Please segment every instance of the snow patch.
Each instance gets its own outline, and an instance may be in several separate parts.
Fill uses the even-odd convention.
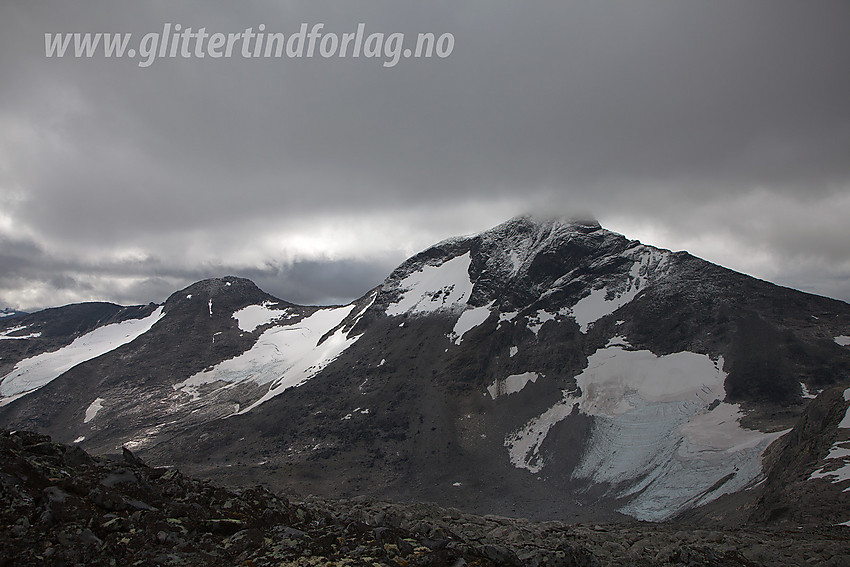
[[[840,483],[845,481],[850,480],[850,463],[844,462],[839,468],[829,471],[824,471],[827,465],[823,466],[816,470],[810,475],[809,480],[820,479],[825,479],[834,484]],[[850,485],[842,491],[845,492],[850,492]]]
[[[540,329],[547,321],[555,320],[558,315],[563,315],[569,312],[568,310],[562,312],[563,310],[558,312],[552,313],[545,310],[540,310],[528,317],[527,328],[533,332],[536,337]]]
[[[850,408],[849,406],[845,413],[845,415],[841,422],[839,423],[838,428],[843,429],[850,429]],[[850,387],[844,391],[843,397],[846,402],[850,401]]]
[[[98,397],[89,405],[85,412],[85,415],[83,423],[87,423],[91,421],[95,418],[97,414],[102,408],[102,404],[105,400]]]
[[[511,346],[509,352],[509,357],[514,357],[518,352],[518,347],[514,346]]]
[[[801,397],[805,399],[812,399],[816,398],[820,391],[813,393],[809,391],[805,383],[800,382],[801,392]]]
[[[499,315],[499,325],[503,322],[510,321],[514,319],[518,314],[518,312],[500,312]]]
[[[453,339],[455,344],[461,344],[463,337],[467,332],[483,323],[489,318],[490,312],[490,307],[494,304],[491,302],[487,305],[466,310],[460,316],[448,338]]]
[[[508,395],[521,391],[529,382],[535,383],[540,374],[533,372],[526,372],[526,373],[509,376],[503,380],[497,380],[488,386],[487,390],[493,400],[501,396]]]
[[[374,303],[377,297],[378,293],[376,290],[372,295],[369,301],[354,317],[355,319],[359,319]]]
[[[468,272],[471,260],[469,252],[447,261],[437,266],[425,265],[421,269],[406,276],[397,286],[403,292],[396,301],[388,306],[386,311],[387,315],[394,316],[410,313],[427,313],[465,303],[471,295],[473,285],[469,278]]]
[[[850,346],[850,336],[842,335],[834,337],[834,342],[841,346]]]
[[[7,336],[6,333],[13,331],[10,330],[0,334],[0,340],[16,340],[36,338],[40,337],[43,334],[40,332],[32,333],[27,335],[13,336]]]
[[[280,310],[270,308],[270,306],[277,304],[265,300],[261,305],[249,305],[233,313],[232,317],[237,320],[238,328],[245,332],[253,332],[259,327],[277,321],[291,313],[288,309]]]
[[[25,330],[32,325],[19,325],[0,332],[0,340],[16,340],[25,339],[36,338],[40,337],[42,333],[40,332],[31,333],[26,335],[8,336],[13,333]]]
[[[504,445],[508,450],[511,463],[518,468],[524,468],[535,474],[541,471],[545,463],[539,449],[552,427],[564,419],[572,413],[574,405],[578,403],[578,399],[573,397],[573,392],[563,391],[563,399],[538,417],[532,419],[519,429],[509,434],[504,441]]]
[[[85,440],[85,436],[80,436],[75,439],[74,439],[73,443],[76,444],[80,443]]]
[[[27,329],[30,325],[19,325],[14,327],[13,327],[6,330],[1,333],[0,334],[5,335],[19,331]]]
[[[132,438],[123,444],[123,446],[132,451],[136,451],[144,448],[150,445],[154,441],[155,437],[166,424],[165,422],[157,425],[143,429],[137,437]]]
[[[601,288],[602,289],[592,290],[590,294],[577,302],[572,308],[573,316],[576,321],[579,325],[582,333],[586,333],[590,324],[596,321],[606,315],[612,313],[627,301],[606,300],[607,293],[607,289]]]
[[[100,327],[78,338],[70,344],[55,351],[41,354],[18,362],[13,370],[0,379],[0,406],[10,402],[12,397],[27,394],[47,384],[76,365],[100,356],[134,340],[149,330],[159,320],[163,317],[163,311],[161,306],[145,318],[128,320]]]
[[[346,421],[351,420],[354,416],[354,414],[368,415],[370,412],[369,408],[363,409],[358,407],[346,414],[340,421]]]
[[[830,451],[826,458],[827,460],[838,459],[843,459],[850,456],[850,441],[836,442],[830,449]]]
[[[606,348],[611,347],[619,346],[620,347],[631,348],[632,346],[625,337],[617,335],[609,339],[608,343],[606,344]]]

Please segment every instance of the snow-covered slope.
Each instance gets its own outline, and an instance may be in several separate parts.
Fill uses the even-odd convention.
[[[620,345],[602,348],[589,357],[588,368],[576,377],[578,390],[564,391],[562,400],[505,438],[512,463],[533,473],[540,473],[546,464],[540,448],[551,428],[576,411],[594,417],[594,425],[584,453],[572,476],[596,484],[610,485],[617,496],[629,501],[620,511],[642,520],[663,520],[676,514],[684,508],[706,503],[724,494],[741,490],[757,480],[761,472],[760,457],[765,448],[782,433],[765,433],[742,428],[739,421],[742,416],[740,405],[720,402],[724,399],[722,360],[713,361],[707,356],[685,351],[658,357],[649,351],[629,350]]]
[[[76,365],[100,356],[134,340],[149,330],[164,315],[160,307],[147,317],[140,319],[133,319],[100,327],[74,340],[71,344],[52,352],[46,352],[18,362],[12,371],[0,378],[0,405],[4,405],[45,385]],[[39,337],[41,333],[32,333],[19,338],[24,339]]]
[[[268,310],[261,316],[263,306],[248,306],[233,314],[239,322],[240,329],[253,331],[262,324],[274,324],[263,332],[251,348],[240,355],[223,361],[210,369],[196,374],[174,385],[175,389],[185,392],[196,399],[200,394],[199,387],[222,381],[222,388],[230,388],[239,383],[251,381],[261,385],[268,385],[267,392],[240,411],[246,412],[288,389],[300,385],[320,371],[356,341],[357,337],[348,337],[341,328],[326,338],[327,333],[338,327],[354,308],[354,304],[338,308],[318,309],[311,315],[291,324],[279,323],[286,313]]]
[[[469,252],[465,254],[434,265],[426,264],[404,277],[397,285],[399,296],[386,310],[387,315],[394,316],[408,313],[425,314],[439,310],[466,306],[473,287],[468,275],[470,262]]]

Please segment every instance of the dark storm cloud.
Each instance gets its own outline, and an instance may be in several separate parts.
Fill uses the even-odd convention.
[[[40,282],[66,276],[79,284],[81,299],[109,289],[110,276],[135,279],[111,294],[136,301],[157,300],[191,278],[228,273],[253,274],[269,292],[298,301],[353,297],[380,280],[389,258],[455,233],[483,229],[530,208],[591,213],[621,229],[647,225],[671,247],[697,246],[696,253],[754,274],[807,283],[809,289],[850,299],[848,227],[829,221],[832,231],[819,230],[819,218],[847,218],[850,188],[850,76],[845,69],[850,50],[850,5],[845,2],[643,0],[562,2],[395,2],[105,3],[6,3],[0,9],[0,235],[27,237],[42,253]],[[325,32],[345,33],[364,21],[370,31],[453,33],[456,49],[447,59],[403,60],[390,70],[369,59],[160,59],[144,70],[128,59],[45,59],[44,32],[156,32],[167,22],[231,33],[260,25],[289,35],[303,23],[325,23]],[[327,250],[295,243],[313,227],[327,227],[337,238],[321,240]],[[26,280],[27,271],[3,254],[4,279]],[[418,214],[416,236],[390,250],[411,219]],[[802,256],[807,258],[807,278],[782,267]],[[0,301],[15,302],[19,288],[6,283]],[[761,250],[761,263],[752,263],[752,249]],[[49,302],[49,282],[37,299]]]
[[[19,291],[19,306],[30,309],[45,303],[58,304],[76,302],[78,295],[87,295],[101,300],[124,304],[138,303],[146,298],[156,298],[159,302],[189,283],[203,279],[225,275],[230,267],[223,265],[195,266],[165,265],[159,259],[148,258],[143,262],[128,260],[101,261],[82,258],[54,258],[30,241],[12,241],[0,236],[0,264],[5,268],[0,274],[0,289],[14,289]],[[379,283],[400,261],[400,257],[387,257],[371,260],[304,260],[285,265],[268,264],[257,268],[240,268],[240,276],[250,278],[263,290],[294,303],[327,305],[345,302],[368,291]]]

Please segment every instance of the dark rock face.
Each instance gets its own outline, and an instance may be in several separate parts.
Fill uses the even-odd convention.
[[[766,479],[763,490],[751,515],[752,521],[784,525],[808,524],[816,521],[834,524],[847,522],[845,517],[850,506],[850,494],[846,490],[847,482],[836,482],[841,476],[828,474],[846,466],[841,449],[850,446],[850,429],[838,427],[847,414],[850,404],[842,387],[823,392],[807,408],[792,431],[774,444],[765,456]]]
[[[129,451],[116,458],[91,457],[79,448],[53,443],[48,437],[32,433],[0,431],[0,565],[209,565],[300,566],[304,565],[401,566],[534,566],[592,567],[604,565],[710,565],[719,567],[799,564],[841,565],[850,552],[850,528],[835,528],[810,531],[756,529],[727,531],[668,525],[568,525],[555,522],[538,523],[496,516],[480,516],[424,504],[393,504],[362,498],[346,501],[311,500],[296,504],[261,487],[233,491],[183,475],[175,468],[150,468]]]

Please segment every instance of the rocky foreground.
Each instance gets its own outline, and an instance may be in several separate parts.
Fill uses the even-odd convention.
[[[0,567],[20,565],[122,565],[299,566],[352,565],[428,566],[561,565],[566,566],[629,565],[748,566],[759,565],[850,565],[850,529],[844,526],[784,530],[761,528],[726,530],[689,527],[677,524],[573,525],[474,515],[424,504],[389,504],[366,499],[343,501],[309,500],[296,504],[261,487],[235,491],[187,477],[174,468],[150,468],[128,451],[118,458],[92,457],[80,448],[53,443],[49,437],[33,433],[1,431],[0,436]]]

